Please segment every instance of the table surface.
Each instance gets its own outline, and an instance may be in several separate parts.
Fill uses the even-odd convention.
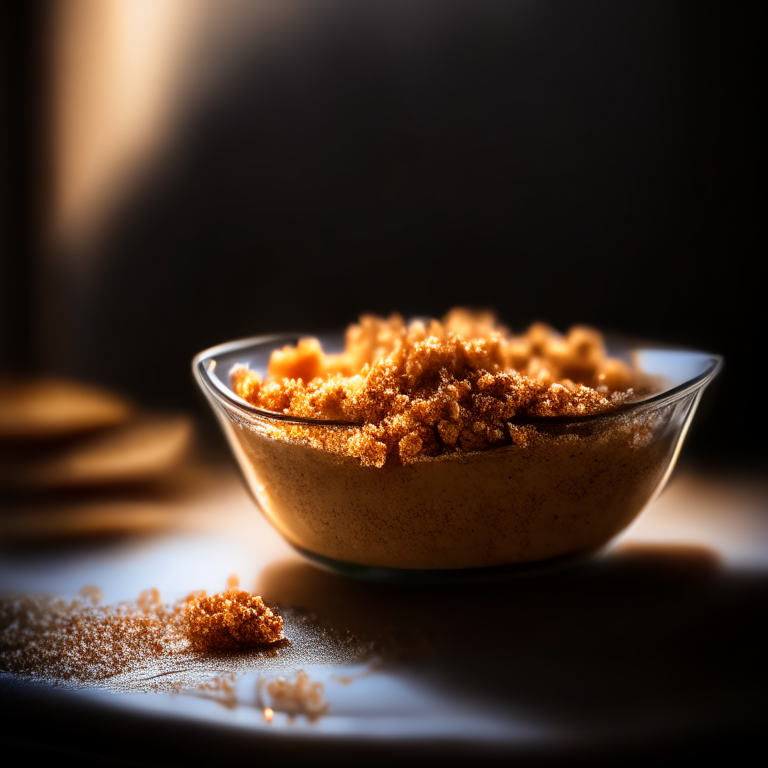
[[[486,585],[404,587],[354,581],[317,569],[292,550],[259,514],[230,463],[195,459],[164,492],[30,500],[1,517],[0,591],[47,592],[72,598],[87,583],[103,589],[105,604],[136,599],[141,590],[156,586],[168,602],[196,590],[221,591],[234,573],[244,588],[319,622],[309,635],[297,625],[292,651],[279,659],[241,664],[225,688],[181,686],[154,693],[131,689],[60,690],[0,672],[0,701],[5,711],[0,734],[4,747],[54,755],[75,754],[81,760],[188,764],[189,759],[258,754],[265,759],[333,757],[337,762],[421,756],[492,761],[583,757],[592,761],[651,757],[661,750],[706,753],[759,743],[766,722],[764,654],[766,634],[759,616],[768,592],[768,483],[761,476],[710,473],[678,466],[667,488],[605,556],[591,563],[551,576]],[[266,686],[280,675],[292,682],[301,670],[322,693],[324,713],[316,717],[276,710],[271,721],[264,716]],[[42,529],[56,534],[40,540]],[[339,645],[348,632],[355,640]]]

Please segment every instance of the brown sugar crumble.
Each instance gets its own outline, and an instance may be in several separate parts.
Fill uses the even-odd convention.
[[[362,465],[380,467],[389,462],[408,464],[423,458],[451,453],[480,451],[525,440],[525,431],[510,421],[516,417],[584,416],[606,412],[641,395],[647,383],[623,361],[608,356],[602,334],[591,328],[575,325],[564,336],[543,323],[535,323],[517,337],[498,324],[492,314],[453,309],[441,320],[406,322],[396,313],[386,319],[368,315],[347,329],[345,351],[337,355],[326,354],[317,339],[302,339],[297,346],[274,351],[265,377],[245,366],[236,366],[231,373],[234,391],[250,404],[269,411],[301,417],[340,420],[361,426],[324,430],[310,424],[277,422],[267,427],[273,437],[303,442],[329,451],[359,458]]]

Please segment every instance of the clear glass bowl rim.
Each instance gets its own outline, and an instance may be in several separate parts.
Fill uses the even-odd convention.
[[[206,391],[225,407],[259,419],[315,426],[361,427],[363,423],[338,420],[311,418],[279,413],[255,407],[237,395],[217,378],[210,376],[210,363],[221,356],[251,349],[258,346],[295,344],[300,338],[308,338],[313,334],[285,333],[242,338],[216,345],[200,352],[193,358],[192,365],[193,374]],[[656,350],[698,355],[707,359],[700,373],[677,385],[640,399],[621,404],[600,413],[577,416],[514,417],[507,420],[514,424],[539,424],[556,425],[589,423],[632,411],[669,404],[691,393],[704,388],[718,373],[723,366],[724,358],[718,354],[691,349],[664,345],[652,346],[645,343],[636,346],[627,341],[621,346],[626,352]]]

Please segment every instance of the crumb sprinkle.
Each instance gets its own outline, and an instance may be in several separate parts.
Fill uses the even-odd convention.
[[[87,586],[82,589],[78,598],[70,601],[48,595],[0,595],[0,669],[37,678],[87,682],[100,681],[132,671],[154,662],[219,652],[271,647],[283,639],[283,619],[257,596],[236,588],[208,597],[204,592],[194,593],[172,605],[164,604],[156,587],[143,591],[135,602],[128,601],[110,606],[97,605],[103,594],[97,587]]]

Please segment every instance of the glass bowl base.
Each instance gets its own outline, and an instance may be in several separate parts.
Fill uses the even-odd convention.
[[[606,547],[601,547],[585,552],[572,553],[540,561],[474,568],[438,569],[415,569],[368,566],[341,561],[314,553],[292,544],[293,548],[305,558],[325,570],[340,575],[360,580],[393,584],[458,584],[500,582],[548,575],[592,561],[604,551]]]

